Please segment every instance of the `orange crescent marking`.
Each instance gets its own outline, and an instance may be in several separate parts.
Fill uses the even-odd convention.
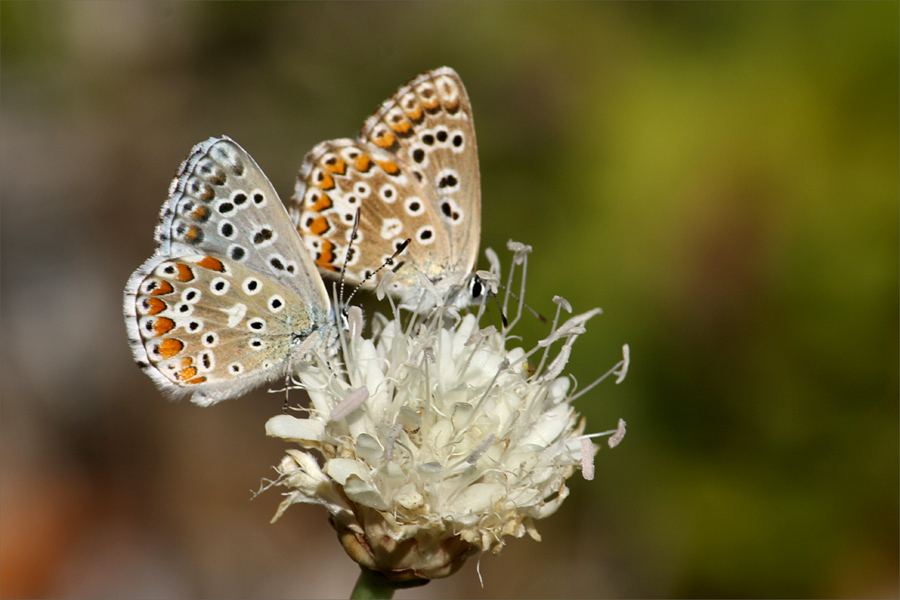
[[[163,295],[168,294],[173,292],[174,290],[171,284],[164,280],[160,281],[158,287],[150,292],[153,295]]]
[[[310,224],[309,229],[310,232],[315,235],[320,235],[324,233],[330,229],[327,219],[323,216],[319,216]]]
[[[315,262],[321,268],[332,271],[336,271],[336,268],[332,264],[335,258],[333,251],[335,245],[327,240],[323,240],[321,247],[322,249]]]
[[[339,175],[343,175],[346,170],[346,164],[342,159],[338,159],[334,164],[325,164],[325,169],[331,172]]]
[[[399,168],[395,162],[389,161],[376,161],[379,166],[386,172],[390,175],[394,175],[399,172]]]
[[[178,272],[176,276],[179,281],[184,282],[188,282],[194,279],[194,275],[193,272],[189,266],[183,263],[176,263],[176,268]]]
[[[166,303],[156,298],[151,297],[145,300],[145,305],[149,307],[147,310],[147,314],[151,315],[155,315],[167,308]]]
[[[211,270],[219,272],[224,272],[225,270],[223,263],[219,260],[210,256],[206,256],[196,264],[202,267]]]
[[[173,338],[167,338],[160,343],[158,348],[159,354],[165,358],[170,358],[180,352],[184,347],[184,343],[177,339]]]
[[[165,317],[160,317],[155,320],[153,324],[153,330],[156,336],[164,335],[170,331],[175,328],[175,323],[172,319]]]
[[[198,240],[202,234],[200,229],[195,225],[191,225],[186,233],[184,237],[185,241],[190,242],[194,242]]]
[[[198,371],[196,367],[191,366],[182,369],[179,371],[177,376],[181,381],[185,381],[193,378],[197,375]]]
[[[354,167],[359,171],[364,172],[368,172],[371,166],[372,162],[370,158],[365,154],[360,154],[354,161]]]
[[[329,190],[335,188],[334,180],[330,174],[323,171],[322,174],[323,175],[322,180],[318,183],[317,187],[322,190]]]
[[[209,213],[209,208],[201,205],[194,211],[189,215],[196,220],[201,220],[206,217]]]
[[[187,381],[182,382],[188,384],[199,384],[203,383],[208,379],[204,376],[200,376],[202,377],[196,377]]]
[[[394,132],[402,135],[410,131],[411,127],[411,123],[408,121],[400,121],[389,126]]]
[[[386,133],[381,136],[374,139],[374,143],[378,146],[382,148],[389,148],[394,145],[396,139],[394,135],[389,133]]]
[[[423,109],[421,105],[417,103],[413,110],[408,110],[404,109],[405,113],[411,121],[416,121],[420,120],[423,116]]]
[[[325,210],[333,206],[333,204],[330,198],[327,194],[322,194],[318,201],[309,208],[312,210],[318,212]]]

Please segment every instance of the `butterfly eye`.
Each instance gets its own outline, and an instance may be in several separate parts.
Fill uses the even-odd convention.
[[[480,298],[483,292],[483,286],[481,282],[477,277],[473,277],[470,292],[473,299],[476,299]]]

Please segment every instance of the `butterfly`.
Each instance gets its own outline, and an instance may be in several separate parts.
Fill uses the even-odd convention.
[[[162,390],[174,396],[192,393],[192,401],[203,406],[243,394],[258,385],[287,375],[292,365],[318,344],[331,344],[336,337],[335,317],[323,281],[271,183],[248,153],[228,137],[211,138],[195,146],[172,182],[154,235],[158,246],[154,255],[131,275],[124,291],[124,314],[131,348],[136,362]]]
[[[445,66],[419,75],[401,88],[367,120],[357,138],[324,141],[305,156],[288,209],[321,274],[370,289],[378,284],[374,275],[410,239],[386,288],[404,307],[422,310],[433,304],[419,277],[424,276],[447,294],[444,299],[462,307],[485,292],[481,280],[473,274],[478,254],[480,231],[480,177],[472,108],[462,81],[454,70]],[[359,211],[358,228],[353,225]]]

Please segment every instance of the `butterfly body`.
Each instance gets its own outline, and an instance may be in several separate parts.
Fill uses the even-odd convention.
[[[192,393],[194,403],[205,405],[240,395],[262,383],[284,377],[315,343],[330,344],[335,338],[334,314],[324,285],[273,187],[252,158],[230,138],[212,138],[194,147],[172,184],[156,230],[157,252],[131,275],[124,293],[124,314],[135,362],[165,391],[174,396]]]
[[[429,304],[418,274],[425,276],[459,305],[471,301],[467,292],[477,258],[480,234],[480,178],[472,109],[464,87],[456,72],[446,67],[422,74],[398,90],[365,123],[357,139],[337,139],[321,143],[308,153],[300,170],[293,198],[288,205],[292,217],[322,275],[337,277],[343,272],[346,281],[371,289],[378,283],[372,276],[408,238],[410,245],[396,258],[396,267],[387,289],[407,307],[414,308]],[[350,244],[357,209],[359,213],[359,225],[351,248]]]

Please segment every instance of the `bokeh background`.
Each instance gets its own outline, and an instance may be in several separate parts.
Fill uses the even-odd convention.
[[[552,294],[567,297],[577,310],[604,308],[577,343],[569,370],[584,384],[614,365],[629,342],[633,361],[625,383],[606,382],[577,402],[593,431],[611,428],[623,416],[630,431],[620,447],[598,453],[596,480],[571,479],[572,495],[557,514],[538,524],[544,542],[512,539],[501,555],[482,558],[480,587],[474,559],[452,578],[398,593],[396,597],[898,597],[898,271],[898,109],[898,3],[336,3],[1,3],[0,8],[0,212],[2,369],[0,527],[0,594],[5,597],[227,598],[347,597],[357,574],[317,507],[293,507],[277,525],[268,524],[281,497],[275,490],[250,499],[286,447],[264,435],[264,421],[282,410],[282,397],[261,392],[208,409],[166,401],[132,362],[121,314],[121,293],[128,274],[153,252],[152,231],[170,179],[193,143],[226,133],[250,151],[285,198],[305,153],[320,140],[354,135],[366,117],[403,82],[430,68],[449,64],[462,75],[474,106],[483,181],[483,245],[504,252],[508,238],[533,244],[527,298],[540,312],[552,313]],[[531,345],[547,330],[534,318],[518,330]]]

